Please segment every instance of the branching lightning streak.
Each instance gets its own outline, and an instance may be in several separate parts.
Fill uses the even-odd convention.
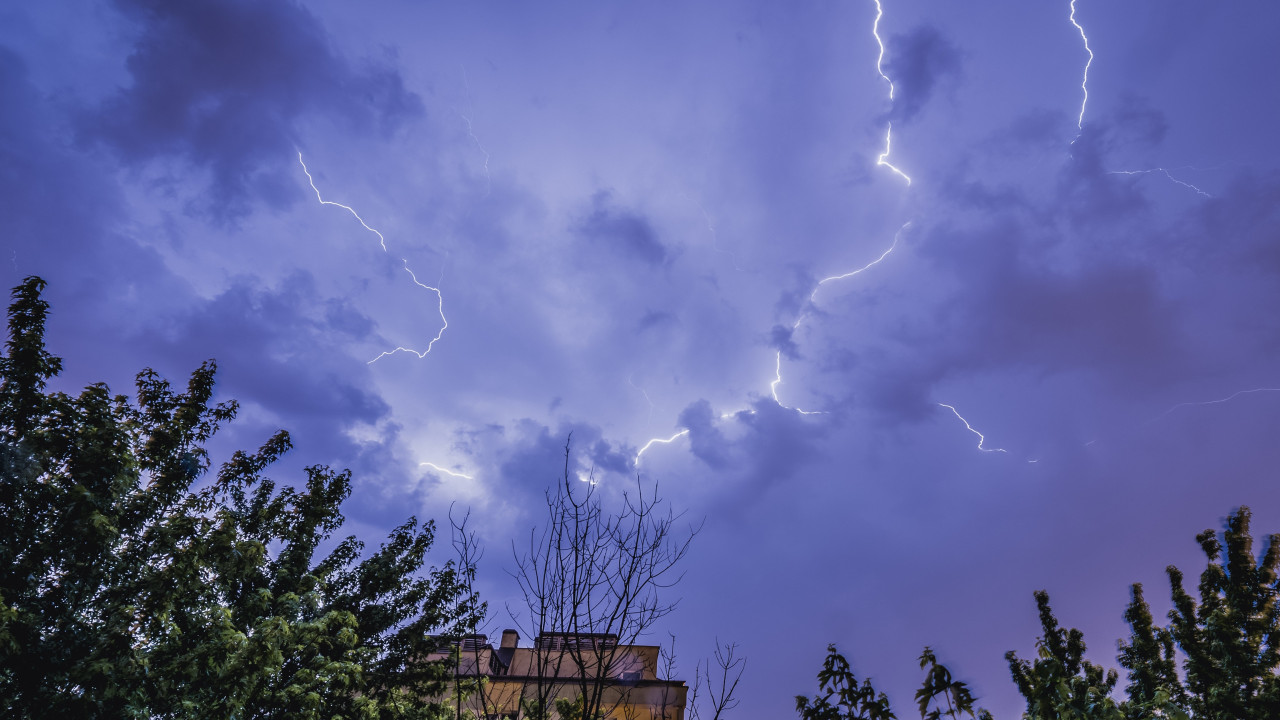
[[[1087,85],[1090,68],[1095,56],[1089,44],[1089,40],[1083,26],[1076,20],[1076,4],[1078,0],[1070,0],[1070,21],[1079,33],[1088,56],[1083,72],[1083,77],[1081,86],[1083,97],[1078,117],[1077,130],[1082,131],[1084,117],[1088,100],[1088,90]],[[1108,174],[1129,175],[1143,175],[1153,173],[1160,173],[1174,183],[1189,189],[1206,198],[1213,197],[1195,185],[1179,179],[1172,174],[1168,169],[1161,167],[1142,170],[1116,171],[1109,171]],[[1072,144],[1080,138],[1078,133]]]
[[[1007,453],[1006,450],[999,448],[991,448],[989,449],[984,447],[985,437],[983,434],[971,426],[969,422],[958,412],[954,406],[944,403],[938,403],[938,405],[948,409],[963,423],[968,430],[979,437],[978,449],[984,452],[992,452]]]
[[[677,432],[668,438],[655,438],[650,440],[638,451],[634,460],[634,465],[638,466],[644,453],[650,449],[654,444],[669,444],[689,434],[690,430],[686,428]]]
[[[645,399],[649,406],[649,419],[651,422],[653,412],[655,405],[650,397],[644,389],[636,385],[633,381],[633,374],[628,376],[627,381],[632,388],[640,392]]]
[[[718,235],[710,215],[705,209],[700,207],[700,210],[705,220],[707,228],[712,237],[712,246],[715,251],[729,256],[733,263],[735,269],[739,271],[743,270],[739,264],[737,258],[733,252],[721,248],[718,244]]]
[[[399,346],[389,351],[384,351],[367,363],[370,364],[386,356],[401,352],[415,354],[421,359],[431,352],[434,345],[442,336],[444,332],[448,327],[448,322],[443,310],[443,298],[439,289],[420,282],[409,267],[406,260],[402,259],[406,270],[415,284],[436,294],[438,303],[438,311],[442,321],[442,326],[423,352]],[[443,277],[443,268],[440,276]]]
[[[912,224],[909,220],[895,233],[891,246],[875,259],[856,269],[839,275],[830,276],[819,281],[809,297],[809,303],[813,303],[820,288],[826,283],[846,279],[857,275],[879,264],[897,248],[902,232],[909,228]],[[799,320],[795,325],[799,326]]]
[[[897,247],[903,232],[912,225],[908,220],[895,234],[891,245],[875,259],[856,269],[839,275],[835,275],[824,278],[817,282],[809,297],[807,306],[798,316],[792,327],[792,331],[796,330],[808,315],[807,308],[814,305],[819,290],[827,283],[847,279],[860,274],[877,265],[888,257]],[[821,411],[809,411],[784,405],[778,397],[778,386],[782,383],[781,368],[781,361],[782,351],[778,350],[775,357],[775,378],[770,384],[771,397],[781,407],[795,411],[803,415],[827,414]]]
[[[1087,86],[1089,69],[1094,58],[1094,54],[1090,48],[1088,38],[1083,27],[1076,21],[1076,4],[1077,0],[1071,0],[1070,5],[1070,21],[1080,34],[1086,51],[1089,57],[1085,65],[1081,87],[1083,93],[1083,97],[1078,118],[1078,130],[1082,130],[1084,116],[1088,99],[1088,91]]]
[[[806,307],[802,309],[792,326],[795,331],[807,316],[809,307],[813,306],[818,292],[827,283],[846,279],[860,274],[882,262],[896,249],[903,231],[912,225],[907,221],[896,233],[890,246],[872,261],[852,271],[824,278],[818,281],[811,292]],[[895,87],[891,78],[882,70],[886,49],[879,32],[879,23],[883,16],[883,6],[881,0],[874,0],[876,13],[872,28],[872,34],[877,44],[878,50],[876,71],[889,87],[888,97],[891,103],[895,98]],[[810,411],[788,406],[782,403],[777,391],[782,382],[782,350],[775,352],[775,375],[769,386],[771,397],[777,405],[802,415],[812,415],[827,414],[823,411]],[[911,185],[913,181],[908,175],[888,161],[891,150],[892,122],[887,124],[884,151],[877,157],[877,166],[886,167]],[[645,452],[657,444],[669,444],[689,434],[690,430],[685,427],[669,437],[652,438],[637,452],[634,462],[638,467]],[[715,231],[705,210],[704,213],[715,244]],[[725,413],[720,419],[731,417],[736,413]],[[715,246],[716,251],[726,252]],[[979,442],[979,448],[987,451]]]
[[[490,155],[474,132],[471,119],[468,116],[458,112],[459,117],[466,123],[468,135],[473,141],[484,157],[483,169],[486,180],[486,191],[485,196],[487,197],[491,190],[491,180],[489,167]],[[460,68],[468,107],[473,109],[470,87],[465,65],[460,64]]]
[[[1166,169],[1162,167],[1143,170],[1117,171],[1109,171],[1108,174],[1123,175],[1143,175],[1153,173],[1161,173],[1171,181],[1177,184],[1192,190],[1198,194],[1206,198],[1211,198],[1213,196],[1192,184],[1179,179],[1174,176]]]
[[[1173,405],[1167,410],[1152,421],[1160,419],[1167,416],[1180,408],[1187,407],[1221,404],[1229,402],[1243,395],[1258,393],[1273,392],[1280,392],[1280,388],[1272,387],[1260,387],[1256,388],[1238,391],[1226,397],[1214,400],[1194,402],[1184,402]]]
[[[474,477],[463,473],[453,471],[430,462],[420,462],[418,467],[426,466],[437,471],[451,476],[470,480],[474,480]]]
[[[485,148],[476,134],[474,133],[471,119],[467,116],[459,113],[459,117],[466,123],[468,134],[484,157],[483,171],[486,179],[486,197],[491,190],[491,181],[489,165],[491,156]]]
[[[798,408],[785,405],[780,400],[777,393],[778,387],[782,382],[781,369],[781,360],[782,350],[776,351],[775,378],[770,384],[771,395],[775,403],[781,407],[795,412],[802,415],[813,415],[828,414],[824,411],[809,411]],[[798,327],[799,321],[796,322]]]
[[[873,24],[872,33],[876,41],[879,51],[876,64],[877,71],[881,78],[889,85],[889,101],[894,101],[895,89],[893,82],[883,70],[883,61],[885,53],[885,46],[878,31],[878,27],[883,14],[882,0],[873,0],[876,6],[876,16]],[[909,187],[913,180],[901,170],[887,160],[891,151],[891,142],[892,122],[888,122],[885,137],[885,149],[877,158],[877,166],[884,166],[905,180]]]
[[[419,281],[409,266],[406,259],[402,258],[403,267],[416,285],[432,292],[436,295],[438,303],[438,311],[443,324],[440,329],[424,351],[419,351],[403,347],[397,347],[392,350],[383,352],[368,362],[369,365],[386,356],[401,352],[411,353],[416,355],[421,359],[431,352],[434,345],[442,336],[444,332],[448,327],[448,322],[443,310],[443,297],[439,288],[428,285]],[[386,254],[390,254],[386,244],[386,240],[382,233],[367,224],[359,214],[351,207],[341,203],[325,200],[321,194],[299,151],[298,160],[320,204],[338,207],[346,210],[367,230],[379,237],[380,245]]]

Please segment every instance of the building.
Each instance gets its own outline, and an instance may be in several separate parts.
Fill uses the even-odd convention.
[[[461,709],[492,720],[507,720],[525,717],[520,708],[531,705],[548,707],[552,719],[561,717],[556,706],[576,702],[596,707],[608,720],[684,720],[687,686],[683,681],[658,679],[659,647],[648,645],[619,645],[617,635],[593,633],[541,633],[529,648],[519,646],[520,636],[515,630],[504,630],[498,647],[493,647],[485,635],[468,636],[456,645],[458,654],[454,700]]]

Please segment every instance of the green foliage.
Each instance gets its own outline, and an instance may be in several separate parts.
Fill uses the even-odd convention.
[[[1280,544],[1276,535],[1267,536],[1267,545],[1258,561],[1254,559],[1249,525],[1251,514],[1246,506],[1230,515],[1221,541],[1213,530],[1207,530],[1196,537],[1209,562],[1200,579],[1198,604],[1184,589],[1182,572],[1171,566],[1167,569],[1171,584],[1174,608],[1168,630],[1185,655],[1184,669],[1187,701],[1194,717],[1216,720],[1249,720],[1280,717],[1280,649],[1280,605],[1277,598],[1277,564],[1280,560]]]
[[[1243,506],[1229,516],[1222,536],[1208,529],[1196,537],[1209,562],[1200,579],[1198,601],[1184,589],[1183,574],[1174,566],[1167,567],[1173,603],[1168,627],[1156,626],[1140,584],[1135,584],[1124,617],[1130,628],[1130,639],[1119,643],[1118,663],[1127,670],[1126,700],[1118,702],[1112,697],[1119,675],[1083,658],[1086,646],[1080,630],[1062,628],[1051,610],[1047,592],[1035,592],[1042,630],[1035,662],[1020,659],[1013,651],[1006,654],[1013,679],[1027,705],[1024,720],[1276,720],[1280,711],[1280,535],[1269,535],[1261,555],[1255,559],[1249,526],[1251,510]],[[846,660],[831,647],[819,679],[825,696],[812,700],[798,695],[796,704],[802,720],[893,717],[884,694],[877,697],[868,682],[858,685]],[[972,709],[974,700],[965,683],[956,681],[927,646],[919,659],[926,676],[915,696],[922,718],[929,720],[967,716],[990,720],[988,711]]]
[[[805,696],[796,696],[796,706],[801,720],[891,720],[897,717],[891,711],[888,697],[883,693],[877,693],[866,678],[860,685],[848,662],[837,650],[835,645],[828,645],[828,654],[817,677],[822,695],[811,699]]]
[[[921,688],[915,694],[921,716],[925,720],[940,720],[944,714],[948,717],[955,719],[967,714],[972,718],[981,718],[989,720],[990,716],[987,711],[979,709],[976,715],[973,707],[974,699],[966,683],[955,680],[947,667],[939,663],[933,651],[926,645],[919,659],[921,669],[926,669],[926,676]]]
[[[1167,628],[1156,627],[1144,596],[1141,584],[1134,584],[1131,588],[1132,597],[1123,617],[1132,629],[1129,641],[1120,641],[1118,663],[1128,670],[1127,701],[1121,705],[1127,720],[1143,720],[1163,714],[1167,717],[1186,718],[1185,712],[1181,708],[1189,706],[1189,698],[1178,676],[1173,635]]]
[[[582,694],[574,698],[559,698],[554,701],[557,717],[561,720],[603,720],[605,713],[598,711],[592,712],[588,711],[586,699]]]
[[[435,528],[411,519],[393,532],[383,547],[363,558],[363,545],[349,536],[322,558],[316,551],[342,524],[340,505],[351,494],[351,475],[321,467],[307,468],[304,488],[279,488],[261,472],[291,447],[288,435],[281,431],[254,453],[238,452],[206,483],[210,462],[204,443],[237,411],[234,403],[211,404],[216,366],[209,361],[193,373],[183,393],[148,369],[138,375],[136,403],[94,384],[75,397],[44,389],[62,363],[44,350],[44,282],[30,277],[14,291],[6,356],[0,360],[0,572],[0,716],[8,718],[62,717],[249,718],[436,718],[445,711],[424,699],[444,696],[449,667],[421,659],[435,648],[427,633],[467,623],[481,607],[469,590],[470,566],[422,570]]]
[[[1027,709],[1023,717],[1029,720],[1123,720],[1123,714],[1110,694],[1118,680],[1115,670],[1108,671],[1082,658],[1086,648],[1081,631],[1075,629],[1065,630],[1060,627],[1050,607],[1047,593],[1039,590],[1035,595],[1043,632],[1042,637],[1037,641],[1038,657],[1034,663],[1020,659],[1013,650],[1006,654],[1014,682],[1027,702]]]

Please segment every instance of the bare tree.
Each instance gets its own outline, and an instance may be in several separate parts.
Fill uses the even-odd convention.
[[[712,667],[712,659],[702,660],[695,669],[695,681],[689,697],[687,714],[690,720],[702,720],[704,709],[709,715],[708,720],[722,720],[726,712],[735,708],[740,701],[733,696],[745,670],[746,658],[737,656],[738,647],[737,643],[727,643],[721,646],[717,638],[717,645],[714,655],[715,668]],[[704,685],[707,705],[703,706],[702,701]]]
[[[634,489],[621,493],[613,510],[606,509],[601,490],[591,478],[581,483],[570,475],[570,446],[566,442],[564,475],[554,491],[547,491],[545,525],[531,530],[528,551],[515,550],[515,576],[524,600],[525,612],[511,614],[539,639],[534,650],[533,693],[526,713],[530,718],[549,711],[556,699],[575,689],[578,697],[571,713],[592,720],[615,711],[619,694],[610,692],[626,674],[640,671],[635,658],[624,652],[678,604],[662,594],[682,578],[677,569],[699,528],[678,529],[681,517],[660,501],[656,486],[648,487],[637,477]]]
[[[463,513],[460,519],[455,516],[451,505],[448,515],[452,531],[452,543],[461,571],[459,581],[467,590],[466,597],[475,604],[465,616],[470,619],[470,623],[461,629],[457,637],[450,638],[453,642],[453,698],[457,720],[474,716],[473,707],[486,708],[490,706],[489,687],[484,678],[487,663],[490,659],[478,639],[483,636],[485,623],[488,617],[487,604],[479,602],[475,586],[476,568],[484,552],[477,535],[466,527],[470,517],[470,509]]]

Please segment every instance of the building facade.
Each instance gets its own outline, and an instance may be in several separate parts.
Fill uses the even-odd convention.
[[[684,720],[687,686],[683,681],[658,678],[659,646],[619,644],[617,635],[593,633],[541,633],[530,646],[521,646],[518,632],[504,629],[499,645],[495,648],[484,635],[469,636],[456,644],[455,695],[453,700],[462,713],[489,720],[512,720],[537,717],[543,707],[549,720],[580,719],[584,710],[606,720]]]

